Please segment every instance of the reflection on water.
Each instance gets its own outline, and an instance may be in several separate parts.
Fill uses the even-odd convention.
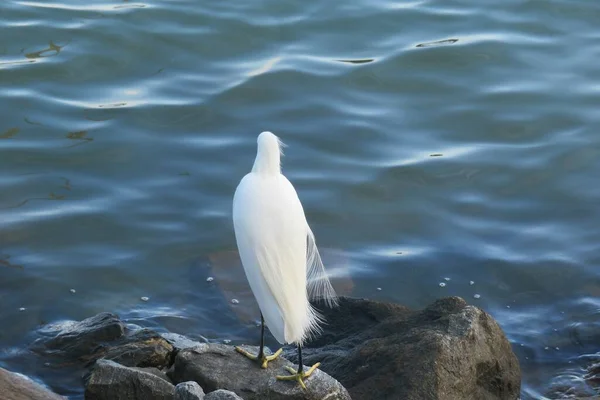
[[[417,47],[427,47],[434,46],[447,45],[456,43],[460,39],[444,39],[446,40],[432,41],[434,42],[422,43],[415,46]]]
[[[38,51],[24,54],[27,59],[35,59],[39,58],[50,57],[58,55],[64,47],[66,47],[69,43],[59,46],[50,41],[49,43],[49,47],[45,49]]]
[[[17,127],[13,127],[2,133],[0,133],[0,139],[7,139],[11,138],[19,133],[20,129]]]
[[[342,59],[336,61],[347,63],[356,64],[364,64],[369,63],[374,61],[375,60],[371,58],[369,59],[353,59],[355,60],[348,59],[346,60]]]
[[[79,131],[75,132],[71,132],[66,135],[67,138],[71,140],[78,141],[80,142],[75,144],[66,147],[72,148],[79,145],[88,143],[94,140],[92,137],[87,137],[88,132],[86,131]]]
[[[9,257],[11,256],[7,255],[0,254],[0,266],[12,268],[23,269],[23,266],[14,264],[11,263],[9,259],[11,258]]]

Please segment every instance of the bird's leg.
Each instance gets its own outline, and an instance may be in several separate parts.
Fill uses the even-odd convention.
[[[302,346],[298,345],[298,358],[299,364],[297,372],[292,368],[288,366],[285,367],[291,375],[285,376],[276,376],[276,380],[296,380],[305,391],[306,387],[304,380],[308,378],[320,365],[320,363],[314,364],[308,371],[304,372],[303,367],[301,347]]]
[[[259,361],[263,369],[266,369],[269,361],[273,361],[280,355],[283,349],[281,348],[274,354],[270,356],[266,356],[264,352],[264,335],[265,327],[264,318],[261,312],[261,333],[260,346],[258,355],[254,355],[241,348],[242,347],[235,346],[236,351],[242,354],[248,358],[255,361]]]

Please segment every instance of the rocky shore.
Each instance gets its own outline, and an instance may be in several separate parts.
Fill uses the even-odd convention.
[[[413,311],[399,305],[342,297],[339,308],[322,310],[327,322],[322,335],[306,345],[303,353],[305,366],[321,361],[321,366],[306,382],[306,392],[293,381],[278,381],[274,376],[286,374],[285,366],[297,367],[295,350],[291,347],[265,370],[236,352],[233,346],[213,343],[198,343],[177,335],[162,335],[149,329],[130,330],[115,314],[102,313],[67,327],[52,337],[40,339],[29,347],[42,358],[57,362],[80,365],[86,370],[82,379],[86,400],[114,400],[275,399],[381,400],[386,399],[518,399],[520,394],[521,376],[518,361],[501,329],[491,316],[457,297],[442,298],[422,310]],[[28,378],[0,369],[0,391],[7,400],[55,400],[63,398]]]

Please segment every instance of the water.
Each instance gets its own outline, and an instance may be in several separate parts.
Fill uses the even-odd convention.
[[[82,319],[101,311],[113,311],[135,324],[211,340],[256,341],[255,312],[236,256],[231,217],[231,198],[239,179],[252,167],[257,133],[271,129],[287,143],[284,171],[297,188],[318,241],[343,293],[422,307],[440,296],[458,295],[490,312],[499,322],[516,349],[523,371],[523,398],[538,398],[563,382],[572,387],[580,384],[582,359],[597,351],[600,309],[600,185],[600,141],[598,111],[600,104],[600,3],[587,0],[477,2],[471,1],[365,1],[343,4],[320,1],[195,2],[190,0],[118,1],[5,1],[0,2],[0,334],[0,365],[39,378],[56,390],[76,398],[81,395],[79,374],[45,364],[25,351],[43,323]]]

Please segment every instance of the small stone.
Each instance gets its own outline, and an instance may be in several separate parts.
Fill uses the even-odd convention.
[[[214,281],[214,278],[212,277],[208,277],[206,280],[206,282],[210,282]]]
[[[207,400],[244,400],[235,393],[227,390],[221,389],[208,393],[204,399]]]
[[[233,304],[239,304],[239,300],[235,299],[232,299],[231,302]]]
[[[476,299],[478,299],[482,296],[479,294],[474,294],[474,296],[472,296]]]
[[[175,388],[175,395],[174,400],[201,400],[205,398],[205,394],[203,390],[198,383],[191,381],[187,381],[178,384]]]
[[[440,282],[439,285],[441,287],[445,287],[446,285],[446,283],[442,282]]]
[[[74,289],[70,289],[70,293],[75,294],[76,292],[76,290]]]
[[[141,300],[145,302],[149,301],[149,297],[144,296],[140,298],[142,299]]]

